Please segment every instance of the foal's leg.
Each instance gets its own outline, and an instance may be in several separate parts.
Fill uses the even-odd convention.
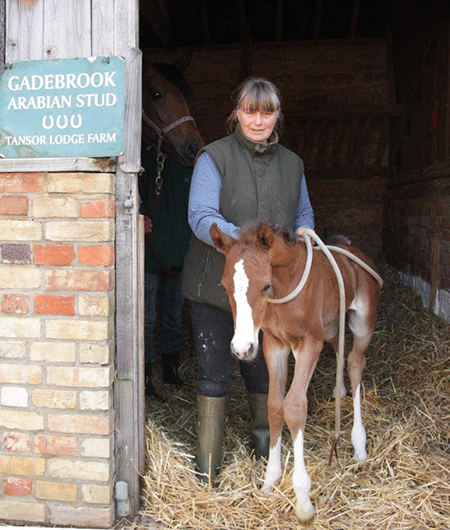
[[[270,493],[272,487],[280,478],[282,474],[281,461],[281,444],[282,430],[284,422],[283,410],[283,406],[287,375],[288,357],[290,352],[290,348],[281,344],[270,337],[268,333],[264,333],[263,345],[263,349],[269,374],[268,416],[270,431],[270,448],[268,460],[265,473],[264,483],[261,490],[265,493]]]
[[[340,323],[336,322],[331,325],[325,330],[325,336],[324,340],[329,343],[332,347],[335,353],[336,357],[336,369],[338,365],[339,347],[339,324]],[[344,380],[344,369],[342,373],[340,385],[340,396],[342,400],[345,397],[347,393]],[[333,391],[333,395],[336,400],[337,394],[337,386],[336,384]],[[344,352],[345,350],[345,337],[344,339]]]
[[[365,353],[372,337],[374,326],[372,318],[362,312],[352,311],[349,315],[349,326],[353,334],[353,345],[347,361],[347,368],[351,382],[353,399],[354,415],[354,419],[351,437],[354,450],[354,461],[363,461],[367,459],[366,444],[366,432],[362,421],[361,410],[361,381],[366,362]]]
[[[314,515],[315,511],[309,496],[311,485],[311,481],[306,469],[304,459],[304,436],[307,414],[307,390],[324,342],[305,336],[300,348],[294,351],[296,362],[294,376],[284,404],[284,416],[290,430],[294,446],[294,460],[293,485],[296,496],[296,517],[303,522],[309,521]]]

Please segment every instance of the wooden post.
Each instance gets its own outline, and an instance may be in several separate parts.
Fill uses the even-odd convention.
[[[201,13],[202,23],[203,43],[204,45],[208,45],[211,43],[210,39],[209,22],[208,17],[207,4],[206,0],[201,0],[200,5],[201,3]]]
[[[351,20],[350,37],[352,39],[356,38],[357,26],[360,8],[360,0],[354,0],[353,3],[352,16]]]
[[[316,0],[316,8],[315,27],[314,38],[319,40],[320,36],[322,23],[323,3],[323,0]]]
[[[115,452],[117,481],[127,481],[129,490],[131,517],[139,511],[140,487],[139,473],[143,473],[144,431],[144,367],[141,329],[142,321],[142,303],[140,303],[139,264],[144,259],[139,250],[139,225],[138,221],[139,201],[137,177],[140,167],[141,81],[142,58],[140,50],[132,49],[127,54],[126,86],[127,104],[124,154],[120,157],[116,175],[116,321],[116,376],[114,392],[114,398],[116,417],[116,448]]]
[[[434,313],[436,309],[437,294],[438,294],[440,282],[440,268],[441,254],[440,247],[441,249],[440,237],[437,235],[433,235],[431,241],[431,282],[430,303],[429,310]]]
[[[283,0],[277,0],[276,7],[276,38],[277,42],[281,42],[283,39]]]

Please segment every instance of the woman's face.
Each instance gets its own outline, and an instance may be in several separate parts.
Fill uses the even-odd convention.
[[[264,142],[271,136],[279,115],[279,111],[270,112],[254,111],[245,111],[239,108],[237,112],[237,117],[243,133],[250,139],[256,142]]]

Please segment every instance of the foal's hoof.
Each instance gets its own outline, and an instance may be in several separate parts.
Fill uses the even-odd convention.
[[[311,523],[313,519],[315,514],[315,510],[310,500],[308,502],[303,504],[300,506],[297,504],[295,512],[297,519],[304,525]]]

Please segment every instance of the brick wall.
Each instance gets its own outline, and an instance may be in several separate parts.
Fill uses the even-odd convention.
[[[99,173],[1,173],[0,178],[0,520],[58,525],[109,527],[114,520],[113,483],[113,436],[112,385],[114,377],[114,245],[115,231],[114,175]]]
[[[450,322],[450,178],[437,179],[395,186],[390,189],[387,197],[385,229],[385,253],[390,264],[400,271],[404,282],[421,297],[424,305],[446,321]]]

